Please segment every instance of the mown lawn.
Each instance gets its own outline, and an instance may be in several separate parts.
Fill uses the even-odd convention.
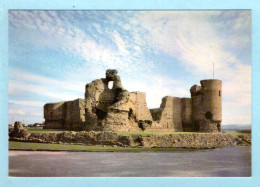
[[[188,152],[197,151],[200,149],[175,148],[132,148],[105,146],[106,147],[96,146],[77,145],[71,144],[55,144],[39,143],[19,142],[9,141],[9,149],[12,150],[23,150],[44,151],[76,151],[97,152]]]

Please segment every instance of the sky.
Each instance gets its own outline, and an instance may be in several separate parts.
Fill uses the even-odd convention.
[[[130,91],[137,91],[146,92],[147,103],[149,108],[159,108],[163,96],[190,97],[190,87],[195,84],[200,85],[200,80],[213,78],[213,62],[214,64],[214,78],[222,80],[223,112],[223,125],[232,124],[251,124],[251,10],[188,11],[26,11],[10,10],[8,15],[9,25],[9,96],[8,103],[9,123],[20,120],[26,124],[44,121],[43,116],[43,107],[44,103],[84,98],[85,85],[95,79],[104,78],[106,69],[117,69],[124,88]]]

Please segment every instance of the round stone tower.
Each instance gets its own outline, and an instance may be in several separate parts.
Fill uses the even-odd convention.
[[[222,81],[220,80],[213,79],[210,79],[206,80],[200,80],[201,86],[194,85],[190,90],[191,91],[192,105],[192,120],[196,131],[205,132],[221,132],[222,110]]]

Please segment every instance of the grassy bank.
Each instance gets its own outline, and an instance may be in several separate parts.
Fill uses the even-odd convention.
[[[159,135],[170,134],[223,134],[221,133],[212,133],[194,132],[145,132],[139,131],[141,132],[117,132],[117,134],[126,136],[135,135],[145,136],[149,136],[153,134]],[[65,131],[67,130],[57,129],[51,129],[33,128],[27,128],[27,131],[30,133],[34,133],[38,134],[45,133],[60,133]],[[242,134],[245,133],[251,133],[251,131],[233,130],[224,130],[223,133],[225,134],[229,134],[233,136],[237,136]],[[80,131],[76,131],[74,132],[78,132]]]
[[[36,150],[51,151],[77,151],[100,152],[181,152],[194,151],[199,149],[176,148],[136,148],[124,147],[102,146],[90,146],[75,144],[58,144],[38,143],[20,142],[10,141],[9,144],[9,149],[14,150],[33,150],[38,151]],[[242,134],[251,133],[249,132],[240,131],[232,130],[226,130],[222,133],[211,133],[189,132],[117,132],[117,134],[127,136],[139,135],[145,137],[150,136],[154,134],[158,135],[175,134],[229,134],[236,137],[237,136]],[[64,130],[47,129],[35,128],[27,128],[28,132],[31,133],[41,134],[42,133],[60,133],[66,131]]]
[[[38,143],[18,142],[10,141],[9,144],[9,149],[12,150],[22,150],[43,151],[75,151],[96,152],[189,152],[198,151],[199,149],[176,148],[131,148],[104,146],[106,147],[96,146],[77,145],[71,144],[56,144]]]

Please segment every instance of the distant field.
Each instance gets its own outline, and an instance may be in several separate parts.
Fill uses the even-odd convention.
[[[186,152],[197,151],[198,149],[177,148],[130,148],[106,146],[107,147],[95,146],[78,145],[72,144],[56,144],[38,143],[18,142],[10,141],[9,144],[9,149],[16,150],[33,150],[38,151],[42,150],[55,151],[76,151],[97,152]]]
[[[117,132],[117,134],[127,136],[132,135],[149,136],[153,134],[159,135],[170,134],[209,134],[209,133],[197,132],[145,132],[139,131],[141,132]],[[28,132],[31,133],[41,134],[42,133],[60,133],[65,131],[67,130],[61,129],[51,129],[33,128],[27,128]],[[244,133],[251,133],[251,131],[249,130],[223,130],[223,133],[228,134],[235,136],[236,136],[240,135]],[[220,133],[210,133],[211,134],[222,134]],[[78,132],[80,131],[76,131],[74,132]]]

